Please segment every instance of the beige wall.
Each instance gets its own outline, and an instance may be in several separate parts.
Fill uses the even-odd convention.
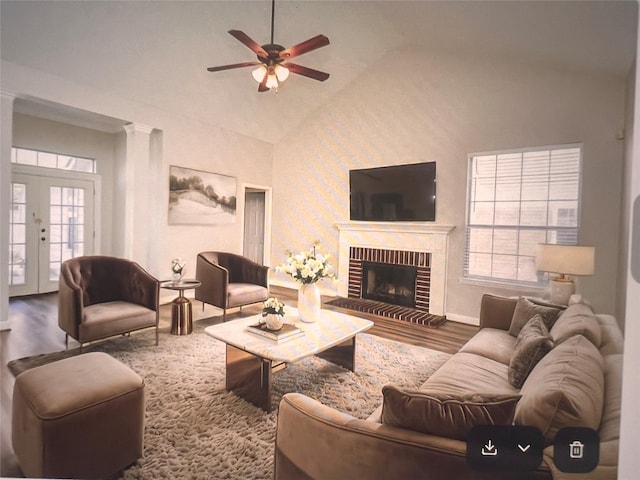
[[[221,129],[204,121],[190,117],[186,112],[169,112],[160,108],[86,87],[81,88],[73,82],[2,61],[3,90],[19,93],[20,97],[30,97],[154,128],[149,145],[152,155],[160,158],[159,164],[152,167],[158,170],[142,177],[150,194],[148,213],[140,221],[148,222],[152,229],[142,241],[147,247],[144,251],[146,258],[134,258],[160,278],[170,275],[170,259],[178,256],[187,260],[187,275],[195,275],[195,259],[198,252],[208,250],[242,251],[242,211],[244,204],[240,187],[243,183],[267,187],[271,186],[273,148],[270,144]],[[89,151],[94,150],[100,158],[99,172],[103,175],[103,253],[118,254],[127,248],[123,243],[127,237],[124,228],[122,194],[131,187],[131,180],[122,173],[126,170],[126,133],[107,134],[31,117],[16,113],[15,141],[25,147],[49,149],[62,149],[69,153],[91,155]],[[237,177],[238,214],[235,223],[227,225],[203,226],[167,225],[169,169],[170,164]],[[138,237],[131,242],[141,242]]]
[[[621,202],[619,193],[622,179],[623,144],[616,139],[616,132],[623,127],[625,85],[622,79],[576,74],[484,59],[455,57],[426,52],[401,51],[385,56],[379,63],[384,66],[368,73],[316,114],[295,137],[274,148],[274,231],[272,264],[282,262],[284,249],[301,249],[318,239],[332,254],[337,255],[338,233],[332,223],[348,220],[348,169],[425,161],[437,161],[437,223],[456,225],[450,241],[446,310],[451,316],[476,317],[482,293],[489,291],[513,295],[521,292],[462,283],[466,198],[467,154],[481,151],[580,142],[584,142],[583,193],[580,243],[596,246],[596,276],[579,280],[579,289],[600,312],[614,312]]]

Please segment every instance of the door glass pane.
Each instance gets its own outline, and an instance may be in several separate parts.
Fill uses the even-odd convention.
[[[49,277],[52,282],[59,279],[60,263],[66,260],[84,254],[84,235],[85,203],[84,192],[82,188],[58,187],[51,187],[50,196],[51,201],[50,208],[50,254]]]
[[[33,150],[15,147],[12,147],[11,160],[13,163],[65,170],[69,170],[81,172],[96,173],[96,160],[91,158],[75,157],[67,155]]]
[[[26,281],[26,274],[25,272],[26,260],[26,184],[22,183],[12,183],[10,207],[10,239],[9,248],[10,252],[9,259],[9,285],[24,285]]]

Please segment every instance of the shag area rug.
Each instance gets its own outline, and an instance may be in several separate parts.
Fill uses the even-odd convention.
[[[84,352],[103,351],[128,365],[145,379],[147,399],[144,457],[122,473],[124,479],[155,479],[162,478],[185,479],[271,479],[273,475],[273,462],[277,406],[283,394],[290,392],[301,392],[325,404],[359,418],[366,418],[382,401],[381,387],[388,382],[408,387],[418,387],[451,355],[432,350],[400,343],[364,333],[357,337],[356,373],[316,357],[311,357],[288,366],[274,376],[274,412],[267,413],[225,390],[225,345],[204,333],[204,327],[216,322],[203,320],[195,322],[193,334],[186,336],[161,335],[159,347],[155,346],[153,331],[146,331],[126,337],[119,337],[89,346]],[[15,374],[29,368],[78,353],[77,349],[11,361],[8,368]]]

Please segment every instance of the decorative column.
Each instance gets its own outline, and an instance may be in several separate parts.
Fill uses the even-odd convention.
[[[11,328],[8,316],[9,287],[8,278],[9,244],[9,223],[11,180],[11,154],[13,131],[13,106],[15,95],[2,91],[0,95],[0,216],[0,330],[7,330]]]
[[[116,190],[116,196],[121,194],[124,201],[119,204],[123,218],[123,256],[139,263],[147,269],[150,264],[149,251],[150,232],[152,232],[151,218],[149,206],[151,199],[151,190],[155,185],[150,184],[149,177],[152,170],[151,159],[151,137],[152,127],[136,123],[131,123],[124,126],[126,134],[126,150],[124,162],[117,173]]]

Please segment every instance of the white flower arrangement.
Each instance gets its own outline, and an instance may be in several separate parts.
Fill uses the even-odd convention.
[[[186,261],[185,261],[180,258],[173,258],[171,262],[171,269],[173,273],[178,274],[182,274],[184,268],[186,264]]]
[[[264,317],[270,314],[274,314],[280,316],[284,316],[285,314],[284,308],[284,304],[275,297],[269,297],[263,304],[262,316]]]
[[[331,265],[329,263],[331,256],[328,254],[319,252],[318,248],[319,242],[314,242],[310,250],[295,254],[291,251],[287,251],[288,258],[285,264],[278,266],[276,269],[289,275],[296,280],[304,284],[310,284],[318,282],[321,278],[334,278]]]

